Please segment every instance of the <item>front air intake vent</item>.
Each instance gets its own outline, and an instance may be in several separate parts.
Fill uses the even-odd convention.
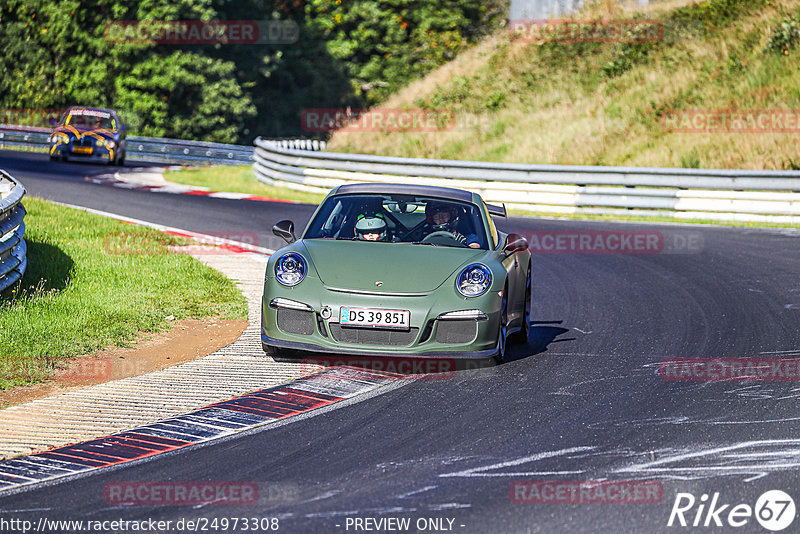
[[[437,321],[437,325],[435,338],[436,342],[446,344],[451,344],[468,343],[475,339],[477,332],[477,321],[472,318],[467,320],[443,320]]]
[[[310,311],[304,311],[291,309],[279,308],[277,311],[277,325],[279,329],[287,333],[294,334],[311,335],[314,331],[314,313]]]
[[[338,341],[345,343],[385,346],[407,346],[412,344],[418,336],[419,328],[412,328],[408,331],[385,329],[343,328],[338,323],[331,323],[329,326],[331,331],[331,335]]]

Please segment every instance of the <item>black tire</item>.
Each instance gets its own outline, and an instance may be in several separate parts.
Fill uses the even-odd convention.
[[[119,158],[117,164],[119,166],[124,166],[126,153],[125,155],[124,151]]]
[[[496,364],[500,364],[503,363],[506,357],[506,352],[508,335],[507,320],[507,306],[508,302],[507,295],[507,287],[503,294],[501,305],[500,319],[498,327],[498,350],[494,357]]]
[[[522,319],[521,330],[512,335],[512,342],[516,344],[527,344],[529,337],[530,324],[531,304],[531,296],[532,292],[531,287],[531,269],[529,265],[526,281],[525,300],[524,311]]]

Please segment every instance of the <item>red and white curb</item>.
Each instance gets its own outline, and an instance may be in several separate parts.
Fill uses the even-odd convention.
[[[119,172],[84,177],[87,181],[91,183],[124,189],[146,191],[155,193],[182,194],[233,200],[246,200],[266,202],[300,203],[297,201],[243,193],[212,191],[205,188],[172,183],[164,181],[163,178],[147,183],[147,181],[136,181],[136,174],[155,173],[159,174],[165,170],[170,170],[170,168],[143,168],[141,172],[131,173],[126,173],[124,180]]]
[[[150,222],[109,212],[72,204],[49,201],[53,204],[113,219],[130,224],[154,229],[172,235],[192,239],[204,245],[217,246],[221,249],[233,253],[251,254],[257,260],[264,261],[275,252],[275,250],[239,241],[232,240],[218,236],[195,232]]]
[[[24,487],[143,459],[243,432],[340,402],[399,381],[405,377],[392,373],[380,373],[357,368],[335,367],[323,370],[272,388],[255,391],[226,401],[218,402],[197,410],[101,438],[61,447],[46,452],[0,461],[0,495]]]
[[[18,492],[42,483],[83,476],[96,470],[130,463],[250,431],[260,431],[262,426],[283,424],[285,420],[328,407],[373,392],[378,394],[401,386],[411,380],[406,375],[351,367],[321,367],[314,364],[298,365],[276,363],[265,357],[259,339],[260,270],[252,287],[245,287],[250,311],[250,324],[238,341],[206,357],[160,371],[107,383],[9,408],[0,413],[0,425],[10,431],[1,441],[8,450],[27,449],[28,454],[0,461],[0,495]],[[210,236],[79,206],[60,205],[206,242]],[[231,252],[265,261],[273,251],[245,243],[224,240]],[[54,449],[30,454],[30,450],[41,449],[49,443]],[[228,256],[238,266],[244,257]]]
[[[63,478],[70,478],[163,454],[271,425],[282,424],[285,420],[352,399],[371,392],[379,393],[407,384],[409,377],[396,373],[349,367],[323,367],[313,364],[282,364],[265,357],[260,344],[260,280],[263,275],[259,273],[243,290],[248,299],[250,324],[238,341],[204,358],[144,375],[107,383],[9,408],[0,413],[0,427],[10,430],[0,441],[7,450],[27,448],[27,454],[0,461],[0,495],[21,491],[31,486]],[[213,237],[88,208],[60,204],[99,215],[203,241]],[[236,256],[210,256],[241,265],[245,255],[264,262],[273,251],[245,243],[230,241],[225,244]],[[56,448],[31,454],[32,450],[48,445]]]

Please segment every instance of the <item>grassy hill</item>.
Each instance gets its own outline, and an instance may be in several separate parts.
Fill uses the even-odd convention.
[[[453,112],[456,127],[434,132],[335,132],[328,150],[389,155],[506,162],[568,164],[765,169],[800,169],[800,126],[792,133],[730,131],[726,133],[672,132],[665,124],[673,110],[800,110],[800,0],[669,0],[644,8],[619,8],[615,2],[601,1],[574,17],[578,19],[650,19],[668,29],[662,38],[645,42],[567,42],[551,39],[514,39],[510,30],[497,33],[388,99],[380,108],[420,108]]]

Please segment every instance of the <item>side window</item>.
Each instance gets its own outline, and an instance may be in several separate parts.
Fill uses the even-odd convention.
[[[335,205],[328,218],[322,226],[320,234],[324,237],[335,237],[337,236],[336,232],[340,227],[343,216],[341,215],[342,207],[341,202],[337,202]]]

